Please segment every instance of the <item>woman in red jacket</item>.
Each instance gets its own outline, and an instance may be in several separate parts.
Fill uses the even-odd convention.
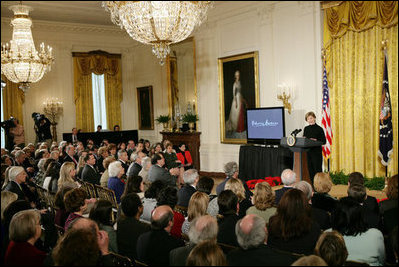
[[[191,155],[189,151],[187,150],[186,149],[186,145],[183,143],[182,142],[179,146],[179,152],[175,155],[177,155],[178,160],[180,160],[182,165],[180,166],[184,167],[185,170],[193,168],[192,163],[193,163]]]

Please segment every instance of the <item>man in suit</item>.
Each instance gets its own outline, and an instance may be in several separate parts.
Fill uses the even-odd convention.
[[[179,168],[171,168],[168,172],[163,166],[165,165],[165,161],[164,156],[160,153],[156,153],[151,160],[152,165],[149,170],[148,175],[148,179],[151,183],[157,180],[160,180],[167,184],[172,186],[176,186],[176,182],[177,178],[175,178],[179,175],[180,171]]]
[[[173,224],[173,212],[171,208],[165,204],[156,208],[152,214],[151,225],[152,230],[143,234],[138,238],[137,245],[137,254],[139,260],[149,265],[168,266],[169,264],[169,255],[170,251],[178,247],[183,247],[184,243],[182,239],[178,239],[170,235]]]
[[[27,200],[27,199],[24,192],[22,187],[21,186],[22,183],[26,182],[26,179],[27,175],[23,167],[19,166],[15,166],[17,167],[12,167],[9,172],[9,176],[10,182],[5,186],[4,190],[7,191],[15,193],[18,195],[18,200]]]
[[[130,165],[127,171],[127,176],[137,176],[141,170],[142,168],[142,160],[145,156],[146,155],[142,152],[140,151],[137,153],[132,153],[130,158],[131,158],[132,163]]]
[[[290,266],[295,260],[293,257],[274,250],[267,245],[268,233],[264,219],[254,214],[250,214],[239,220],[236,225],[235,230],[236,228],[237,239],[240,249],[229,252],[227,256],[228,265],[233,266]]]
[[[177,205],[183,206],[188,208],[189,202],[192,195],[197,191],[196,188],[197,182],[198,184],[199,176],[198,171],[195,169],[190,169],[186,171],[185,171],[183,175],[183,179],[185,183],[183,187],[179,189],[178,194],[178,200]]]
[[[84,159],[85,163],[86,163],[83,169],[81,177],[83,181],[88,182],[94,184],[100,185],[100,176],[95,167],[96,160],[93,154],[88,152]]]
[[[275,199],[276,205],[278,205],[284,193],[289,190],[293,188],[292,186],[296,181],[296,174],[290,169],[284,169],[281,175],[281,179],[284,185],[283,188],[279,189],[275,191]]]
[[[76,167],[78,163],[78,162],[75,156],[75,147],[71,144],[66,147],[66,155],[63,160],[63,162],[74,162],[75,166],[75,169]]]
[[[118,225],[116,235],[117,233],[118,252],[123,255],[128,257],[133,260],[138,258],[137,255],[137,251],[136,247],[137,241],[140,235],[151,230],[150,224],[142,222],[139,219],[143,212],[143,206],[142,202],[139,197],[136,193],[130,193],[122,198],[121,205],[122,211],[125,216],[121,216],[118,220],[117,225]]]
[[[118,156],[118,161],[121,162],[122,167],[123,167],[125,172],[124,173],[126,174],[128,170],[129,166],[127,162],[128,160],[128,158],[126,150],[120,149],[122,150],[119,150],[117,154]]]
[[[216,240],[218,231],[218,227],[217,222],[215,218],[209,215],[206,215],[196,218],[191,222],[191,226],[188,233],[189,238],[190,242],[188,246],[181,247],[174,249],[170,251],[170,266],[184,266],[189,255],[192,249],[198,244],[203,241],[212,240]]]

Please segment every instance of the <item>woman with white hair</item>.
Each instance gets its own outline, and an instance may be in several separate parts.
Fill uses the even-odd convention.
[[[148,179],[148,172],[152,164],[151,163],[151,158],[149,157],[144,157],[142,160],[142,168],[138,175],[139,177],[140,175],[143,179],[144,187],[144,192],[148,189],[151,183]]]
[[[42,232],[40,223],[41,217],[39,212],[31,209],[32,210],[24,210],[17,213],[12,218],[9,229],[10,242],[6,252],[4,262],[6,266],[42,266],[46,256],[45,252],[41,251],[34,246],[35,242],[40,238]]]
[[[23,200],[27,199],[26,198],[25,194],[20,184],[26,182],[27,173],[25,172],[24,168],[19,166],[14,166],[16,167],[11,167],[8,174],[9,174],[9,181],[7,185],[6,185],[4,189],[5,191],[9,191],[17,194],[18,195],[18,199]]]
[[[108,168],[109,177],[110,177],[108,181],[108,188],[114,191],[116,197],[117,203],[120,203],[120,199],[122,194],[123,194],[125,185],[121,180],[121,178],[125,172],[123,167],[122,166],[120,161],[115,161],[110,164]]]

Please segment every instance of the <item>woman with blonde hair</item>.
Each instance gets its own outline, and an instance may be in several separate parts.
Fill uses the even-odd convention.
[[[196,218],[200,217],[204,215],[207,215],[207,209],[209,201],[209,196],[203,192],[199,192],[197,191],[191,196],[188,207],[188,216],[185,220],[182,226],[182,233],[187,235],[190,227],[190,223]]]
[[[247,209],[251,207],[253,205],[252,204],[249,200],[245,198],[245,189],[240,179],[230,178],[226,183],[224,190],[230,190],[236,194],[238,198],[239,204],[239,211],[238,215],[239,219],[243,218],[246,214]]]
[[[277,209],[275,206],[275,194],[269,183],[265,182],[261,182],[256,184],[253,197],[252,198],[252,204],[255,206],[250,207],[246,212],[246,214],[255,214],[259,216],[264,219],[267,224],[269,222],[269,218],[275,214]]]
[[[320,172],[318,172],[314,177],[314,185],[315,192],[312,197],[311,202],[312,200],[312,206],[317,208],[322,209],[328,212],[330,212],[334,211],[337,204],[337,199],[328,194],[329,193],[331,189],[333,184],[331,179],[328,173]]]
[[[109,165],[113,162],[116,161],[115,157],[111,156],[107,156],[103,161],[103,166],[105,170],[101,176],[100,181],[100,185],[103,187],[107,187],[108,185],[109,176],[108,169]]]
[[[79,183],[75,181],[74,176],[75,178],[76,172],[75,166],[73,162],[64,162],[61,167],[60,172],[60,176],[58,180],[58,189],[62,189],[61,188],[66,186],[70,187],[75,188],[79,187]]]
[[[206,240],[196,245],[189,255],[186,261],[186,266],[227,266],[227,261],[223,252],[221,248],[217,244],[216,242],[210,240]]]

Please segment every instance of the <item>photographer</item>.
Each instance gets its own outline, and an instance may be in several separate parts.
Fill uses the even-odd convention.
[[[15,126],[16,127],[11,128],[10,130],[10,134],[14,137],[13,140],[14,144],[22,149],[22,148],[26,147],[25,146],[24,127],[20,124],[19,123],[18,119],[14,119],[13,122]]]
[[[10,132],[11,129],[15,127],[15,123],[14,122],[15,118],[11,117],[8,120],[1,122],[1,127],[5,130],[6,142],[5,146],[9,151],[13,150],[14,146],[14,139]]]
[[[52,141],[51,128],[50,130],[51,123],[48,118],[46,118],[43,114],[37,113],[33,113],[32,116],[35,122],[35,130],[37,137],[38,142],[45,142],[50,146]]]

